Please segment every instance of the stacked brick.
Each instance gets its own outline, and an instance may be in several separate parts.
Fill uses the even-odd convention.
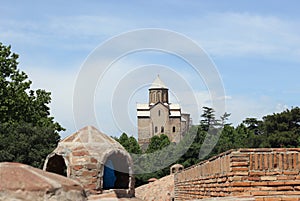
[[[89,153],[85,147],[81,146],[79,146],[74,149],[71,156],[71,163],[69,167],[70,171],[70,178],[80,181],[82,185],[83,185],[85,189],[90,189],[90,191],[93,191],[93,189],[97,189],[98,176],[100,167],[98,167],[98,160],[89,154]]]
[[[275,149],[270,149],[262,148],[260,149],[247,149],[231,150],[210,159],[202,162],[175,175],[175,196],[176,200],[188,200],[215,197],[236,196],[243,197],[255,197],[255,200],[300,200],[300,148],[293,148],[285,149],[281,148]]]

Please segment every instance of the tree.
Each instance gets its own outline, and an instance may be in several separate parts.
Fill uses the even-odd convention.
[[[20,71],[17,67],[18,65],[18,55],[11,52],[11,47],[0,44],[0,126],[0,148],[1,156],[0,161],[14,161],[28,164],[37,167],[41,167],[45,158],[56,146],[60,138],[59,133],[57,132],[64,130],[59,123],[54,122],[54,118],[50,116],[50,109],[48,105],[51,101],[50,93],[40,89],[35,91],[30,89],[31,82],[25,72]]]
[[[170,141],[167,135],[163,134],[159,135],[156,135],[151,138],[150,141],[149,145],[146,151],[146,153],[152,153],[158,150],[160,150],[165,147],[169,145],[170,143]]]
[[[216,155],[217,154],[218,154],[234,148],[235,148],[235,140],[236,132],[234,127],[229,125],[224,125],[224,127],[221,134],[217,144],[215,148]]]
[[[296,147],[300,145],[299,141],[300,137],[300,109],[299,107],[295,107],[290,110],[286,110],[280,113],[278,113],[270,115],[263,117],[263,126],[265,138],[267,139],[271,147]]]
[[[136,154],[140,154],[142,153],[139,145],[136,139],[132,136],[128,138],[127,134],[125,133],[121,133],[123,134],[119,137],[121,138],[115,138],[115,140],[116,140],[130,153]]]
[[[203,118],[200,123],[201,123],[201,125],[205,128],[203,129],[208,130],[210,126],[214,124],[215,122],[215,112],[213,108],[208,107],[204,106],[206,107],[203,107],[203,114],[200,116]]]
[[[263,131],[261,129],[263,128],[261,127],[263,122],[259,120],[258,120],[255,118],[247,118],[242,122],[248,126],[246,127],[252,131],[254,131],[255,134],[262,134]]]
[[[227,123],[228,120],[231,114],[226,112],[220,117],[222,127],[223,126],[227,125],[231,125],[231,123]]]

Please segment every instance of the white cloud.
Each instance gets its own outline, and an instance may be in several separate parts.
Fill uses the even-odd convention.
[[[266,16],[247,13],[216,13],[212,14],[209,14],[202,18],[190,22],[191,27],[196,27],[199,29],[188,30],[191,36],[196,38],[210,54],[218,56],[258,56],[274,58],[278,57],[288,59],[288,60],[293,59],[299,61],[299,52],[300,40],[298,36],[300,35],[299,21],[287,20],[272,16]]]
[[[159,21],[158,26],[184,33],[200,44],[210,55],[225,57],[253,57],[257,56],[275,59],[294,60],[299,61],[300,55],[300,23],[296,20],[287,20],[274,16],[266,16],[247,13],[211,13],[204,16],[200,15],[183,21],[177,18]],[[133,20],[118,17],[117,15],[112,14],[104,16],[97,15],[61,16],[51,16],[44,21],[37,21],[0,20],[0,37],[13,43],[21,43],[26,46],[57,46],[57,51],[62,51],[78,49],[92,49],[107,38],[131,29],[152,25],[153,19],[141,17]],[[75,132],[72,107],[74,86],[78,68],[52,68],[43,64],[42,68],[33,67],[25,69],[33,83],[33,88],[44,88],[52,92],[51,112],[58,122],[69,129],[66,133]],[[229,96],[219,97],[219,100],[227,102],[227,112],[232,113],[231,120],[234,124],[240,123],[244,118],[252,116],[259,118],[269,113],[278,112],[287,106],[283,103],[279,103],[269,98],[257,97],[248,97],[237,94],[232,94]],[[96,109],[103,103],[108,104],[107,110],[96,111],[100,121],[104,120],[105,130],[109,135],[116,133],[112,117],[107,118],[111,108],[111,99],[116,88],[109,88],[109,82],[114,87],[119,87],[120,80],[124,79],[123,83],[128,84],[124,88],[130,90],[135,87],[139,89],[139,86],[131,86],[132,82],[126,82],[127,71],[130,67],[140,65],[145,63],[135,60],[128,62],[122,61],[120,67],[109,73],[103,81],[101,91],[96,93]],[[183,102],[183,111],[191,113],[195,123],[199,121],[199,115],[195,111],[195,107],[206,106],[211,106],[210,96],[208,92],[200,90],[195,86],[196,90],[193,92],[199,104],[195,106],[193,102],[178,100]],[[150,83],[159,71],[162,77],[171,72],[157,69],[146,75],[139,71],[132,79],[138,83]],[[174,76],[180,78],[179,74],[186,80],[190,81],[191,85],[203,84],[198,77],[194,79],[194,74],[185,73],[186,68],[175,70]],[[177,97],[187,97],[186,90],[176,86],[178,79],[166,79],[167,84],[171,87]],[[135,108],[120,96],[120,102],[128,109],[124,115],[131,118],[129,127],[134,124]],[[124,41],[121,47],[132,46],[131,41]],[[35,58],[37,67],[41,62],[39,58]],[[75,57],[71,54],[69,58],[62,58],[71,60]],[[189,48],[185,47],[189,53],[193,53]],[[132,129],[127,133],[133,133]]]
[[[229,100],[227,100],[226,104],[227,108],[227,112],[232,114],[231,115],[229,121],[233,123],[235,126],[239,124],[244,120],[249,117],[257,118],[258,119],[262,119],[262,117],[271,114],[281,112],[289,107],[287,106],[289,105],[275,101],[270,97],[264,96],[248,96],[236,95],[231,97],[233,98]]]
[[[202,46],[210,54],[216,56],[260,56],[272,58],[291,59],[299,61],[300,51],[300,26],[300,22],[296,20],[284,19],[274,16],[261,15],[249,13],[235,13],[231,12],[209,13],[202,15],[194,15],[187,20],[169,19],[160,21],[156,27],[161,27],[177,31],[185,34],[190,37]],[[121,18],[116,15],[113,14],[109,15],[95,15],[53,16],[44,19],[44,21],[34,21],[1,20],[0,25],[1,37],[11,39],[15,41],[37,44],[44,44],[44,40],[51,40],[53,44],[65,49],[78,48],[91,49],[95,47],[95,41],[99,43],[110,37],[112,37],[123,32],[142,27],[153,27],[152,18],[146,17],[135,18],[134,20],[129,18]]]

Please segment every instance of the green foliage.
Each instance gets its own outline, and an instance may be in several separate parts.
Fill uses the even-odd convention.
[[[207,107],[203,107],[203,114],[200,116],[203,118],[200,122],[200,124],[203,130],[208,131],[210,127],[211,126],[215,124],[216,122],[215,116],[215,112],[213,108]]]
[[[224,113],[219,120],[215,118],[215,112],[212,108],[204,107],[201,117],[203,118],[198,126],[191,126],[190,130],[183,138],[179,144],[170,143],[166,135],[154,136],[151,140],[145,155],[142,159],[135,164],[135,170],[142,170],[150,173],[136,175],[136,185],[138,186],[147,183],[147,180],[152,177],[159,178],[169,174],[169,168],[172,164],[177,163],[184,165],[185,168],[198,163],[201,161],[231,149],[246,148],[273,147],[300,147],[300,110],[298,107],[275,114],[263,117],[263,120],[258,120],[255,118],[246,118],[241,124],[236,127],[227,122],[230,116],[228,113]],[[166,161],[170,163],[169,167],[165,167],[160,170],[153,172],[148,168],[152,165],[159,167]],[[125,148],[129,142],[128,135],[122,134],[120,140]],[[201,153],[210,150],[210,146],[214,146],[210,153],[204,158],[199,157]],[[176,162],[172,161],[177,155],[182,155]],[[218,140],[217,139],[220,126],[223,126]],[[218,141],[215,146],[209,143],[214,141]],[[139,166],[136,164],[143,164],[143,166]]]
[[[297,108],[293,108],[290,110],[286,110],[281,113],[270,115],[263,117],[263,131],[262,129],[263,134],[269,143],[271,147],[299,147],[300,143],[299,141],[300,137],[300,108],[296,107]]]
[[[17,61],[18,55],[11,52],[11,46],[5,46],[0,43],[0,115],[0,161],[14,161],[28,164],[37,167],[41,167],[44,159],[56,146],[60,138],[58,132],[64,129],[56,122],[54,122],[54,118],[49,116],[50,114],[48,105],[51,101],[50,93],[40,89],[35,91],[30,89],[31,82],[25,72],[20,71],[17,67],[18,63]]]
[[[136,139],[132,136],[128,138],[127,134],[125,133],[124,133],[119,137],[121,138],[115,138],[115,140],[116,140],[130,153],[137,154],[141,154],[142,152],[138,143]]]
[[[152,153],[158,150],[160,150],[165,147],[169,145],[170,143],[170,141],[167,135],[163,134],[159,135],[156,135],[151,138],[149,145],[146,151],[146,153]]]

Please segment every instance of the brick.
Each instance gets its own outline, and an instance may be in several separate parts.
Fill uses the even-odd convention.
[[[251,186],[268,186],[268,182],[264,181],[259,181],[261,182],[253,182],[252,181]]]
[[[289,170],[293,170],[293,153],[289,153],[288,156],[288,168]]]
[[[281,198],[271,197],[267,197],[262,200],[266,201],[281,201]]]
[[[254,159],[253,154],[250,154],[249,157],[249,169],[252,170],[253,170],[254,166]]]
[[[248,180],[251,181],[260,181],[262,179],[259,177],[248,177]]]
[[[91,158],[91,162],[93,163],[97,163],[98,161],[96,158],[92,157]]]
[[[284,201],[299,201],[299,198],[295,197],[282,197],[281,200]]]
[[[283,166],[283,154],[279,153],[278,156],[278,168],[280,169],[284,169]]]
[[[243,187],[247,187],[251,186],[251,182],[233,182],[232,185],[234,187],[240,186]]]
[[[258,170],[259,166],[258,161],[259,161],[258,156],[258,154],[255,154],[254,157],[254,169],[257,170]]]
[[[273,158],[273,154],[268,154],[269,170],[270,169],[274,169]]]
[[[86,164],[85,167],[90,170],[95,169],[97,169],[97,165],[95,164]]]
[[[269,195],[271,196],[275,196],[279,197],[280,196],[285,195],[286,192],[289,192],[287,191],[269,191]]]
[[[73,156],[84,156],[89,155],[89,152],[85,150],[80,150],[82,151],[76,151],[72,152]]]
[[[83,165],[75,165],[71,167],[72,169],[77,171],[83,168]]]
[[[263,170],[263,154],[259,154],[259,170]]]
[[[282,173],[283,172],[275,171],[273,172],[265,172],[265,175],[268,176],[281,175]]]
[[[297,169],[297,153],[294,153],[293,156],[293,170]]]
[[[278,190],[277,189],[277,187],[271,187],[268,186],[264,187],[260,187],[259,189],[262,191],[268,191],[269,192]]]
[[[272,181],[277,180],[277,177],[275,176],[263,176],[262,175],[261,180],[266,181]]]
[[[274,161],[273,165],[274,169],[278,169],[278,156],[275,152],[273,155],[273,163]]]
[[[83,171],[81,175],[84,177],[90,176],[93,177],[97,176],[97,171]]]
[[[271,186],[284,186],[285,184],[286,183],[282,181],[278,181],[274,182],[275,181],[271,182],[267,182],[269,183],[266,185]]]
[[[85,164],[89,159],[86,157],[72,157],[72,163],[75,164]]]
[[[265,196],[269,195],[267,191],[254,191],[249,193],[252,195],[255,196]]]
[[[284,182],[286,186],[287,185],[300,185],[300,180],[295,180],[293,181],[286,181]]]
[[[287,153],[284,153],[283,156],[283,164],[284,170],[287,170],[288,168],[288,157]]]
[[[231,171],[235,172],[238,171],[249,171],[248,167],[233,167],[232,166]]]
[[[287,191],[283,193],[286,195],[298,195],[299,196],[300,195],[300,191]]]
[[[264,154],[263,160],[264,162],[264,168],[265,170],[269,169],[268,158],[268,154]]]
[[[248,172],[246,171],[240,172],[242,171],[235,171],[237,172],[233,172],[235,176],[248,176]]]
[[[276,179],[281,180],[293,180],[297,177],[293,176],[289,176],[281,175],[276,177],[278,178]]]
[[[284,171],[283,174],[286,175],[298,175],[299,173],[299,171]]]
[[[280,186],[276,188],[278,189],[276,190],[281,191],[292,191],[295,189],[291,186]]]
[[[249,166],[249,162],[248,161],[245,161],[241,162],[233,162],[231,163],[231,167],[245,166],[249,167],[247,166]]]
[[[251,171],[250,173],[249,171],[249,176],[265,176],[266,174],[266,172],[260,172],[262,171],[257,172]]]

